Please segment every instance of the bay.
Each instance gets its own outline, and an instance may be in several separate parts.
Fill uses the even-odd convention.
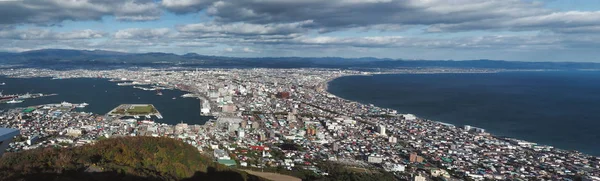
[[[600,72],[586,71],[548,71],[546,72],[508,72],[485,74],[397,74],[366,76],[350,76],[338,78],[329,83],[329,92],[342,98],[363,103],[371,103],[380,107],[391,108],[403,113],[411,113],[423,118],[454,124],[458,126],[470,125],[482,128],[495,135],[512,137],[569,150],[576,150],[589,154],[600,156]]]
[[[60,103],[64,101],[72,103],[87,103],[90,105],[77,111],[89,112],[104,115],[117,106],[121,104],[153,104],[163,116],[163,119],[152,118],[155,122],[171,124],[176,124],[182,122],[190,124],[203,124],[213,117],[203,116],[200,115],[200,100],[193,98],[181,98],[180,96],[187,92],[176,90],[162,90],[163,95],[159,96],[153,91],[146,91],[134,88],[131,86],[118,86],[115,82],[111,82],[106,79],[92,78],[61,79],[41,78],[14,78],[0,77],[0,83],[4,82],[6,85],[0,86],[0,90],[6,95],[10,94],[41,93],[48,94],[55,93],[59,95],[32,99],[25,99],[23,103],[13,104],[0,104],[0,110],[18,107],[23,107],[55,103]]]

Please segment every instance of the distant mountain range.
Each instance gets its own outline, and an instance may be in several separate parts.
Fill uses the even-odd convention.
[[[464,60],[460,61],[446,60],[414,60],[384,59],[368,57],[358,58],[322,57],[318,58],[306,57],[279,57],[245,58],[217,56],[208,56],[191,53],[180,55],[169,53],[161,53],[157,52],[149,53],[127,53],[110,51],[96,50],[91,51],[85,50],[50,49],[43,49],[18,53],[0,52],[0,64],[7,65],[44,66],[85,66],[89,65],[98,66],[102,65],[113,66],[170,66],[175,65],[193,67],[243,67],[290,68],[399,68],[435,67],[456,68],[481,68],[504,69],[600,69],[600,63],[574,62],[527,62],[492,60]]]

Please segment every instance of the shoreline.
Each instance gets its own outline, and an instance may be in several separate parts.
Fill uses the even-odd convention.
[[[389,109],[397,111],[396,115],[412,115],[416,117],[416,119],[429,122],[433,122],[442,125],[451,125],[455,127],[471,126],[469,125],[458,125],[441,121],[435,120],[427,119],[415,114],[409,113],[400,113],[400,110],[398,110],[391,108],[379,106],[372,103],[365,103],[348,99],[343,98],[337,95],[330,92],[329,89],[329,83],[334,80],[342,77],[359,76],[387,75],[410,74],[447,74],[447,72],[443,72],[441,73],[392,73],[370,74],[365,75],[363,74],[351,74],[336,76],[325,80],[327,82],[323,82],[324,86],[322,86],[324,92],[339,99],[340,99],[365,105],[373,105],[374,107],[383,108]],[[511,140],[519,142],[530,143],[539,146],[545,146],[560,150],[572,152],[576,152],[584,154],[591,156],[600,158],[600,155],[596,155],[582,152],[578,150],[571,150],[560,148],[550,145],[540,144],[536,142],[526,140],[519,138],[508,136],[503,136],[490,133],[486,130],[486,132],[488,135],[497,139],[509,142]],[[500,71],[496,72],[487,72],[484,74],[490,73],[513,72],[515,71]],[[481,73],[475,72],[468,72],[474,74],[479,74]],[[481,128],[472,126],[470,127],[477,128]],[[540,72],[538,71],[532,71],[535,72]],[[527,70],[523,72],[528,72]],[[481,129],[487,129],[483,128]]]

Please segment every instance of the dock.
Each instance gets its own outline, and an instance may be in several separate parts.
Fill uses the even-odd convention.
[[[200,109],[200,115],[205,116],[210,116],[211,111],[210,113],[211,107],[210,102],[206,97],[201,94],[195,94],[189,93],[181,96],[181,97],[186,98],[191,98],[193,97],[199,99],[200,101],[201,108]]]

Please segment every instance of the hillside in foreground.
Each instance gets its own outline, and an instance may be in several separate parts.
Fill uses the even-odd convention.
[[[185,181],[200,180],[266,180],[213,162],[210,158],[200,154],[197,149],[180,141],[168,138],[142,137],[126,137],[102,140],[95,144],[72,148],[48,148],[31,150],[17,153],[6,153],[0,160],[0,180],[82,180],[105,181],[130,180],[181,180]]]

